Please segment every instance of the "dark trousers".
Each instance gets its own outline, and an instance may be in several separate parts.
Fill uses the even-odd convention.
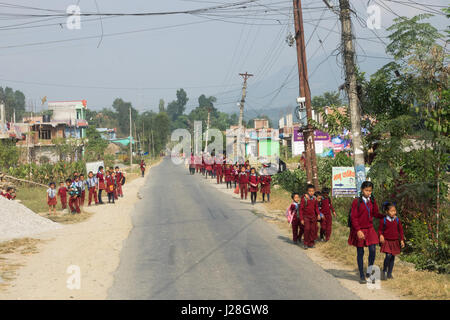
[[[294,217],[292,221],[292,230],[293,236],[292,238],[294,243],[297,243],[297,241],[301,241],[301,238],[303,233],[303,229],[299,219],[296,217]]]
[[[315,216],[304,216],[304,244],[307,246],[313,246],[314,242],[317,237],[317,217]]]
[[[393,268],[394,266],[395,256],[391,254],[387,253],[386,254],[384,261],[383,272],[387,272],[387,275],[390,276],[392,275]]]
[[[251,200],[252,204],[256,203],[257,196],[257,192],[251,192]]]
[[[103,189],[99,189],[98,194],[98,202],[101,204],[103,204],[102,197],[102,193]]]
[[[108,195],[108,203],[114,203],[114,193],[112,192],[107,193]]]
[[[227,189],[230,188],[232,188],[232,182],[231,181],[227,181],[226,183],[227,185]]]
[[[364,247],[357,247],[357,262],[361,280],[365,276],[364,271],[363,263],[364,251]],[[376,255],[376,245],[374,244],[368,247],[369,249],[368,266],[372,266],[374,263]]]
[[[267,193],[268,194],[262,193],[262,200],[265,201],[265,195],[267,195],[267,201],[270,202],[270,195],[271,194]]]

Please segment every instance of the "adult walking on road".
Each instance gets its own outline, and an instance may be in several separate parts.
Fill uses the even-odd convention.
[[[141,174],[142,172],[142,177],[144,177],[146,164],[145,163],[143,159],[142,159],[140,164]]]

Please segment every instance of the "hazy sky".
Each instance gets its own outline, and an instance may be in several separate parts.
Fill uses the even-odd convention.
[[[28,99],[33,100],[39,105],[40,97],[47,96],[49,100],[70,100],[87,99],[89,108],[97,109],[110,106],[117,96],[129,101],[139,110],[157,110],[160,97],[169,102],[175,98],[176,88],[185,88],[189,95],[188,110],[197,106],[197,98],[200,94],[215,95],[219,98],[217,108],[229,111],[237,108],[242,80],[237,73],[246,71],[256,74],[249,81],[249,108],[277,107],[295,99],[298,94],[298,78],[296,74],[296,50],[285,42],[286,36],[294,31],[292,16],[292,0],[258,0],[234,12],[230,10],[199,15],[177,15],[114,17],[104,17],[101,22],[96,16],[81,17],[81,30],[68,30],[64,18],[22,16],[26,14],[53,14],[65,11],[69,5],[79,3],[82,13],[125,13],[178,11],[215,6],[219,4],[240,2],[240,0],[216,0],[212,1],[192,0],[153,0],[141,1],[105,0],[59,0],[37,1],[12,0],[0,3],[0,86],[9,86],[23,91]],[[442,0],[410,0],[386,1],[353,0],[352,4],[362,21],[354,20],[358,58],[362,70],[371,73],[387,62],[382,41],[388,42],[386,28],[391,25],[394,14],[410,16],[426,10],[439,10],[449,2]],[[334,89],[344,81],[340,62],[332,54],[340,42],[340,25],[337,16],[319,0],[303,1],[306,40],[310,39],[307,50],[312,96]],[[382,28],[374,33],[365,27],[367,4],[380,4]],[[442,30],[449,23],[441,16],[433,21]],[[103,26],[104,37],[99,44]],[[22,7],[9,7],[7,3]]]

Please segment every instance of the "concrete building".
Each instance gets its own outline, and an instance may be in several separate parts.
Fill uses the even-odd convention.
[[[19,161],[25,163],[42,163],[47,162],[54,163],[61,160],[74,161],[81,159],[84,148],[84,143],[83,139],[86,138],[86,129],[89,123],[85,120],[87,104],[85,99],[78,101],[62,101],[48,102],[48,107],[51,114],[47,114],[39,116],[25,117],[22,123],[17,123],[13,126],[19,130],[22,139],[15,144],[21,149],[21,155]]]

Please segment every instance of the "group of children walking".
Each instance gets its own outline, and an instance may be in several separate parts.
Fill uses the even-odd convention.
[[[67,209],[67,204],[71,213],[82,213],[80,208],[84,206],[87,194],[89,207],[94,201],[95,205],[103,204],[102,195],[103,191],[107,192],[108,202],[114,204],[119,197],[123,197],[122,187],[125,182],[125,176],[118,166],[109,168],[105,173],[104,167],[100,166],[96,174],[90,171],[87,178],[82,173],[74,172],[73,177],[59,183],[59,189],[56,191],[56,182],[51,182],[47,191],[47,202],[49,206],[49,214],[56,213],[57,198],[59,197],[62,211]]]
[[[380,250],[385,256],[380,280],[393,279],[392,273],[395,259],[405,245],[402,225],[397,216],[395,204],[391,202],[385,202],[382,207],[384,214],[380,214],[378,206],[372,194],[373,184],[366,180],[361,187],[361,196],[353,200],[349,215],[348,224],[350,228],[348,244],[357,248],[357,262],[360,278],[360,283],[366,283],[371,274],[376,254],[376,245],[380,243]],[[320,192],[316,192],[314,185],[308,185],[306,194],[301,196],[297,193],[292,194],[292,203],[285,212],[289,222],[292,226],[294,244],[300,242],[303,235],[303,249],[314,248],[316,241],[328,241],[331,235],[332,227],[332,215],[336,216],[329,193],[329,189],[325,188]],[[363,261],[365,247],[369,248],[368,271],[364,274]],[[378,234],[373,225],[373,218],[380,219]]]
[[[203,176],[217,179],[217,184],[226,183],[227,189],[232,189],[234,184],[234,192],[241,195],[241,199],[247,199],[249,191],[252,205],[256,203],[258,190],[262,195],[262,202],[270,201],[270,188],[272,180],[271,175],[268,174],[268,170],[263,167],[261,171],[261,176],[257,173],[255,168],[250,167],[249,160],[243,164],[234,163],[234,164],[227,163],[227,159],[223,157],[205,156],[196,158],[195,156],[191,155],[189,162],[189,170],[191,175],[198,173],[203,175]]]

